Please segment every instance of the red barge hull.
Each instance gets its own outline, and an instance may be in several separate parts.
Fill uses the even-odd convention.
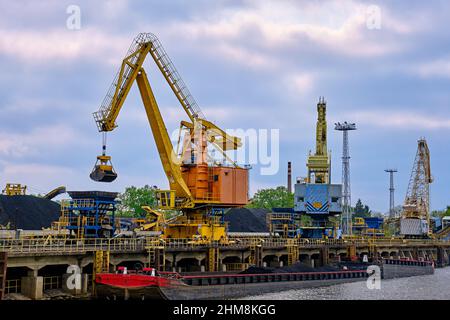
[[[365,280],[369,275],[366,270],[338,270],[340,271],[322,272],[268,273],[258,274],[226,274],[222,273],[201,275],[188,275],[182,276],[172,272],[161,272],[152,274],[138,273],[125,274],[121,273],[114,274],[110,273],[98,274],[95,279],[96,296],[101,299],[118,300],[136,300],[158,299],[181,300],[232,299],[272,292],[318,287]],[[421,261],[407,261],[386,259],[380,264],[382,271],[382,278],[394,278],[430,274],[434,274],[434,267],[431,262]]]
[[[158,299],[168,299],[163,292],[163,289],[173,289],[175,290],[181,287],[186,287],[187,285],[175,278],[170,278],[162,276],[154,276],[142,274],[123,274],[103,273],[101,274],[97,274],[95,280],[96,285],[95,286],[96,296],[99,298],[105,298],[111,300],[135,300]]]

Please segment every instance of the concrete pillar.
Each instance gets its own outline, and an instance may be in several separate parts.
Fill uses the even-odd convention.
[[[303,259],[302,262],[303,263],[307,265],[311,265],[311,256],[307,254],[306,256],[307,257]]]
[[[412,255],[413,259],[418,260],[419,258],[419,251],[416,246],[413,250]]]
[[[201,265],[200,268],[201,272],[205,272],[205,268],[206,269],[204,265]]]
[[[27,271],[27,276],[30,277],[37,277],[38,275],[38,269],[31,269]]]
[[[263,263],[263,249],[261,245],[257,245],[259,246],[256,246],[255,255],[256,253],[255,261],[256,259],[255,263],[257,267],[261,267]]]
[[[224,264],[222,264],[222,271],[225,272],[227,271],[226,265]]]
[[[173,253],[172,256],[172,266],[176,267],[177,265],[176,266],[177,258],[176,260],[177,256],[176,258],[176,253]]]
[[[329,252],[328,247],[324,247],[320,249],[320,262],[321,266],[324,266],[329,264]]]
[[[279,262],[279,267],[283,267],[283,262],[281,259]]]
[[[42,299],[43,297],[43,277],[37,275],[39,270],[35,269],[37,270],[32,270],[28,272],[28,276],[24,277],[21,278],[21,293],[26,296],[32,299],[37,300]]]
[[[88,293],[89,283],[89,275],[87,274],[82,274],[81,277],[82,287],[81,292],[82,290],[82,294],[84,294]]]
[[[448,263],[448,256],[446,250],[442,247],[437,247],[437,264],[439,267],[443,267],[447,265]]]

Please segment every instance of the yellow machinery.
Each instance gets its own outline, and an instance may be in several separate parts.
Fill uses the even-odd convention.
[[[7,183],[5,188],[2,193],[8,196],[25,195],[27,187],[24,185],[19,184]]]
[[[308,173],[306,179],[298,181],[295,187],[294,211],[311,217],[311,226],[300,228],[301,236],[305,238],[325,238],[335,237],[338,235],[334,231],[334,224],[328,219],[332,216],[342,213],[341,199],[342,195],[342,185],[334,184],[330,184],[331,168],[330,153],[327,149],[327,131],[326,110],[327,106],[324,98],[320,96],[317,106],[316,147],[314,154],[310,151],[307,160],[307,169]]]
[[[353,224],[354,226],[361,227],[365,227],[366,225],[364,218],[359,217],[355,217]]]
[[[52,190],[42,197],[44,197],[46,199],[50,200],[61,194],[66,193],[66,187],[64,186],[60,186]]]
[[[315,154],[309,154],[307,161],[308,175],[307,179],[307,183],[311,183],[326,184],[330,183],[330,157],[327,150],[327,133],[326,110],[326,103],[323,97],[322,97],[317,105],[318,118],[317,122],[316,131],[316,150]]]
[[[134,40],[100,108],[94,115],[99,131],[103,133],[103,154],[97,158],[97,162],[91,174],[93,180],[101,182],[112,182],[117,176],[110,163],[111,158],[105,154],[106,146],[106,133],[117,128],[116,120],[132,85],[136,80],[162,164],[170,186],[170,190],[159,190],[156,192],[159,208],[181,210],[184,214],[165,227],[164,236],[175,238],[197,238],[211,240],[218,240],[226,238],[224,225],[213,216],[216,208],[221,208],[246,205],[248,198],[248,169],[240,167],[225,154],[227,150],[236,150],[241,144],[240,139],[229,135],[210,121],[206,120],[158,39],[151,33],[141,33]],[[181,153],[177,154],[174,149],[145,71],[142,65],[147,55],[151,56],[188,116],[189,121],[181,121],[177,150],[180,151],[180,142],[182,141]],[[219,164],[208,158],[208,148],[212,144],[231,165]]]
[[[166,222],[164,213],[154,210],[148,206],[142,206],[142,209],[147,212],[145,219],[137,219],[135,222],[139,224],[140,228],[138,229],[145,231],[162,231],[162,228],[165,226]]]
[[[426,227],[428,236],[431,236],[430,219],[429,196],[429,185],[434,181],[431,175],[430,158],[430,154],[426,139],[419,139],[417,151],[411,175],[400,221],[401,223],[401,229],[405,229],[400,233],[407,235],[411,228],[407,228],[408,224],[412,224],[413,220],[420,220],[422,223],[424,230]]]

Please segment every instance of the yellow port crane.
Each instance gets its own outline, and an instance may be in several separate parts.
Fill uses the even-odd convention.
[[[430,157],[430,152],[426,140],[422,138],[418,140],[418,145],[413,167],[410,178],[402,212],[402,219],[418,219],[427,222],[428,235],[431,235],[430,220],[429,185],[434,181],[431,174]]]
[[[326,184],[330,183],[330,157],[327,150],[327,133],[326,110],[326,104],[325,99],[321,97],[317,106],[318,117],[317,121],[316,130],[316,150],[314,154],[308,154],[307,165],[308,173],[307,182],[310,183]]]
[[[178,238],[200,237],[204,239],[217,240],[226,237],[225,226],[208,216],[216,208],[239,206],[245,205],[248,200],[248,169],[239,166],[227,156],[226,151],[238,149],[241,145],[240,139],[230,135],[206,119],[156,36],[150,33],[140,33],[133,41],[112,84],[98,111],[93,114],[99,131],[103,133],[103,154],[97,157],[97,162],[90,176],[93,180],[101,182],[112,182],[117,176],[112,166],[110,157],[106,155],[106,133],[113,130],[117,127],[116,121],[131,87],[136,80],[142,100],[164,170],[169,182],[170,190],[160,190],[156,192],[159,208],[180,210],[184,213],[180,218],[168,225],[164,231],[164,236]],[[177,149],[178,151],[182,132],[184,132],[181,154],[175,152],[143,65],[147,55],[151,56],[183,108],[190,121],[181,121]],[[208,158],[208,148],[211,144],[232,165],[219,164]]]

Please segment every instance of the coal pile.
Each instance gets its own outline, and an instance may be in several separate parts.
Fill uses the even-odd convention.
[[[251,266],[247,269],[241,272],[241,274],[255,274],[276,273],[287,273],[310,272],[327,272],[338,271],[342,269],[337,266],[331,266],[331,265],[314,268],[309,265],[302,263],[298,262],[290,266],[281,267],[277,268],[267,267],[261,267]]]
[[[373,264],[373,263],[355,262],[346,261],[345,263],[344,261],[337,264],[339,265],[341,269],[352,270],[366,270],[368,267],[369,266]]]
[[[271,211],[266,209],[246,208],[232,208],[226,212],[225,217],[225,221],[228,222],[229,229],[227,230],[230,232],[270,232],[266,222],[266,215]]]
[[[9,222],[11,229],[38,230],[43,228],[50,227],[53,221],[57,221],[60,215],[60,205],[56,202],[47,199],[29,195],[20,195],[12,196],[0,195],[0,225],[6,226]]]
[[[339,271],[340,269],[339,267],[335,266],[328,265],[314,268],[309,265],[302,263],[298,262],[294,264],[293,265],[275,269],[277,273],[285,272],[289,273],[302,272],[326,272]]]

